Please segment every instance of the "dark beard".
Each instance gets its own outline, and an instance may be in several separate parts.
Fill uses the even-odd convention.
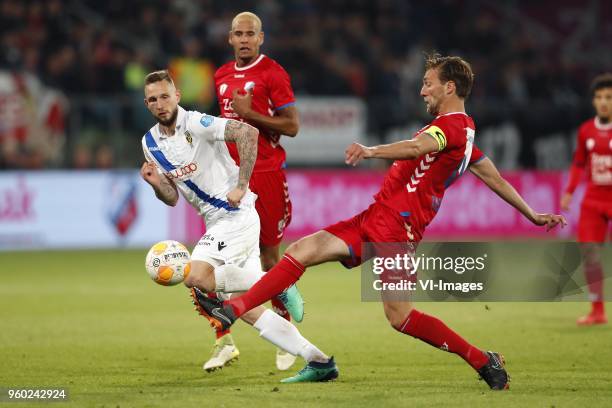
[[[178,113],[178,106],[173,112],[171,116],[166,120],[162,120],[159,118],[158,117],[158,122],[162,125],[167,127],[172,125],[175,121],[177,117]]]

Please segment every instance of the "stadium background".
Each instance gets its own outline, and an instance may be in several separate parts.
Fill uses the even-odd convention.
[[[126,1],[0,0],[0,258],[3,269],[0,290],[0,361],[0,386],[71,386],[76,404],[187,405],[198,403],[194,389],[217,390],[229,406],[256,398],[271,405],[323,396],[326,388],[299,389],[299,393],[270,393],[280,374],[270,373],[271,350],[246,329],[237,328],[245,358],[235,370],[213,378],[203,378],[197,366],[204,355],[201,339],[210,334],[189,310],[182,290],[161,288],[147,281],[142,265],[145,247],[166,237],[192,243],[201,234],[204,225],[184,202],[172,210],[159,203],[136,171],[142,160],[140,137],[153,123],[142,102],[142,77],[151,70],[169,66],[183,91],[183,106],[218,114],[211,75],[216,67],[233,58],[226,36],[232,16],[248,9],[262,17],[266,39],[261,51],[279,61],[290,73],[301,116],[301,129],[296,140],[282,139],[288,150],[289,185],[295,211],[288,237],[292,239],[353,214],[369,204],[386,164],[370,162],[357,171],[344,169],[342,151],[349,142],[378,143],[404,139],[429,120],[419,96],[424,50],[461,55],[471,62],[477,76],[467,109],[478,124],[476,144],[494,161],[537,211],[556,212],[578,125],[593,115],[588,88],[593,75],[612,69],[612,3],[603,0],[509,1],[446,0],[441,2],[308,0],[214,1]],[[383,402],[390,406],[408,400],[417,404],[466,402],[479,388],[459,362],[391,335],[375,340],[382,350],[403,350],[368,358],[370,329],[388,333],[377,305],[359,305],[358,274],[333,273],[341,267],[328,264],[302,279],[309,315],[301,329],[338,355],[347,380],[333,388],[330,404],[350,405]],[[610,329],[576,332],[572,320],[586,305],[493,305],[453,305],[454,314],[434,304],[428,307],[471,336],[497,346],[499,339],[477,321],[506,336],[498,346],[516,357],[519,394],[498,402],[487,396],[471,405],[602,404],[611,397],[611,370],[586,360],[590,349],[598,349],[600,362],[610,362]],[[427,239],[529,238],[542,235],[468,174],[449,190],[439,215],[428,231]],[[578,199],[569,215],[570,228],[552,234],[555,239],[572,237],[578,209]],[[389,392],[404,385],[397,372],[412,380],[414,393]],[[367,323],[350,325],[343,319],[356,309]],[[530,254],[520,253],[508,262],[528,261]],[[447,397],[437,395],[436,386],[451,391]],[[412,362],[412,368],[397,364],[404,359]],[[589,345],[589,349],[574,350],[574,344]],[[524,353],[523,343],[539,354]],[[430,366],[430,356],[444,368]],[[567,361],[551,363],[562,353]],[[352,356],[344,342],[351,341]]]
[[[290,72],[301,115],[301,132],[296,139],[285,138],[295,215],[287,237],[294,239],[364,208],[377,188],[385,162],[369,162],[370,172],[344,172],[343,147],[356,140],[365,143],[392,142],[409,136],[429,120],[419,95],[424,50],[463,55],[473,64],[477,79],[468,107],[478,126],[477,144],[504,172],[515,172],[511,180],[537,210],[555,212],[573,147],[577,126],[592,114],[588,87],[593,76],[611,67],[612,5],[604,1],[525,2],[446,1],[430,5],[399,1],[240,1],[228,3],[215,1],[29,1],[1,0],[0,27],[0,168],[6,170],[0,178],[0,247],[145,246],[150,240],[170,236],[186,241],[197,239],[203,225],[183,203],[178,210],[163,209],[137,177],[116,169],[137,169],[143,158],[138,140],[153,123],[142,102],[142,77],[151,70],[169,66],[183,92],[182,105],[214,114],[218,113],[211,76],[215,68],[233,57],[227,42],[228,25],[237,10],[251,9],[263,17],[266,40],[262,50],[277,60]],[[522,235],[536,233],[480,185],[463,179],[445,200],[441,213],[429,232],[429,239],[443,236]],[[73,215],[72,222],[53,216],[64,211]],[[349,200],[342,207],[336,203],[343,195]],[[569,217],[575,222],[578,199]],[[83,194],[75,194],[73,184],[78,183]],[[325,173],[312,173],[312,169],[332,169]],[[572,234],[572,227],[561,234]]]

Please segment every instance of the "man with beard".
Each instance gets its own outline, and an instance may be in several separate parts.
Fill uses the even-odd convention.
[[[204,292],[217,292],[223,299],[229,299],[229,294],[246,290],[262,276],[259,257],[259,218],[255,208],[256,196],[248,187],[257,154],[257,129],[240,121],[215,117],[195,111],[186,111],[179,106],[180,94],[167,71],[155,71],[145,77],[145,104],[158,123],[149,130],[141,140],[146,161],[141,168],[141,177],[152,186],[157,198],[170,206],[176,205],[180,193],[204,217],[207,230],[191,254],[191,270],[184,283],[188,287],[195,287]],[[301,356],[310,364],[326,362],[330,359],[301,335],[295,326],[274,312],[263,307],[258,307],[243,315],[242,319],[257,329],[261,337],[292,354]],[[290,311],[295,305],[301,309],[303,301],[294,285],[278,296]],[[229,154],[226,142],[236,144],[241,163],[239,168]]]

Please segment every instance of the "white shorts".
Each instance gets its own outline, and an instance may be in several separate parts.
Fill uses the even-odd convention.
[[[207,230],[193,249],[190,259],[207,262],[215,267],[225,264],[233,264],[246,268],[261,268],[259,243],[260,221],[254,206],[244,208],[244,212],[235,213],[230,217],[217,220],[211,225],[207,225]]]

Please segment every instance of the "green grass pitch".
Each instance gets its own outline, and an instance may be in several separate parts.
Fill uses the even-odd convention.
[[[459,357],[438,350],[389,328],[380,304],[360,302],[359,270],[349,271],[334,263],[311,269],[299,283],[306,302],[306,320],[298,326],[302,333],[326,352],[335,356],[341,371],[339,380],[333,383],[282,385],[278,381],[302,367],[301,361],[288,374],[275,371],[273,346],[258,338],[256,331],[242,323],[235,324],[234,335],[242,355],[235,365],[209,375],[200,368],[208,356],[214,337],[206,321],[194,312],[186,289],[182,285],[168,288],[153,284],[142,267],[146,250],[132,251],[20,252],[0,253],[0,387],[67,387],[70,400],[56,406],[156,407],[309,406],[353,406],[485,406],[591,407],[612,405],[612,326],[577,328],[574,319],[588,310],[588,303],[488,303],[422,303],[418,308],[441,318],[475,345],[504,353],[512,379],[510,392],[492,392]],[[33,402],[9,406],[41,406]]]

